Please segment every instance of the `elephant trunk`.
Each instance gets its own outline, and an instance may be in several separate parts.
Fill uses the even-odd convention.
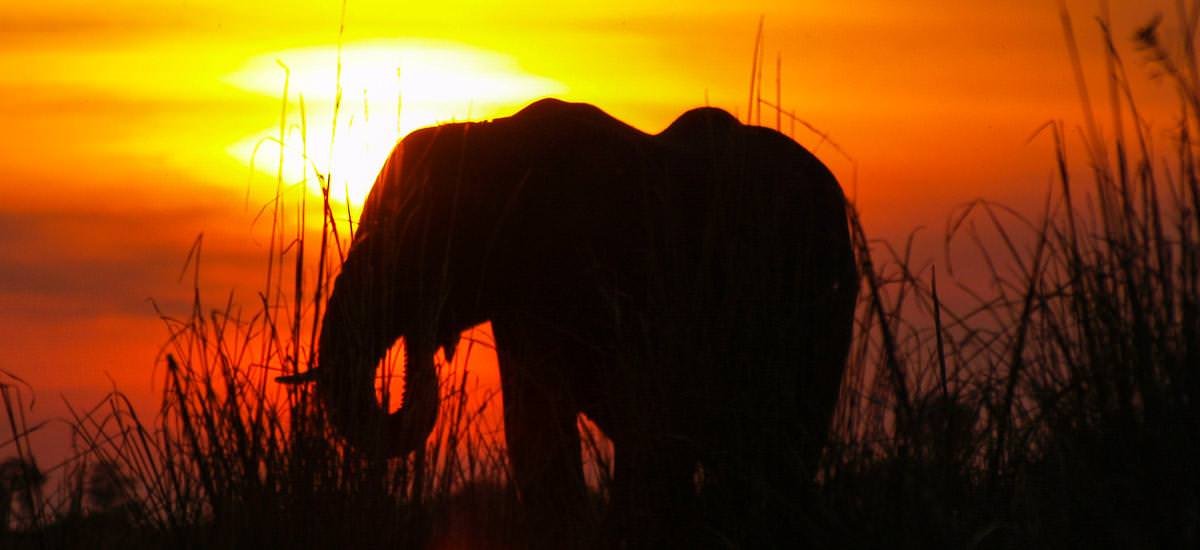
[[[394,271],[385,269],[369,251],[352,249],[329,299],[320,337],[320,363],[316,378],[317,392],[325,405],[334,428],[355,448],[366,453],[391,457],[404,455],[421,448],[432,431],[439,409],[438,381],[433,359],[435,347],[432,338],[421,336],[425,331],[404,329],[414,324],[401,321],[400,316],[416,312],[395,297],[404,293],[394,287],[396,278],[387,275]],[[376,369],[389,348],[402,335],[405,339],[404,389],[399,409],[389,415],[376,398]]]

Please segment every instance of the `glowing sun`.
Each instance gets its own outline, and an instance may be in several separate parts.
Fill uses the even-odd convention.
[[[285,184],[307,182],[311,190],[320,191],[319,175],[332,174],[331,197],[359,208],[377,173],[397,139],[415,129],[449,121],[491,118],[510,113],[535,98],[565,92],[563,84],[525,72],[512,57],[452,43],[410,40],[377,40],[342,45],[340,59],[337,45],[292,49],[255,56],[225,80],[240,89],[279,98],[287,91],[286,123],[281,127],[266,128],[230,145],[227,152],[270,176],[281,174]]]

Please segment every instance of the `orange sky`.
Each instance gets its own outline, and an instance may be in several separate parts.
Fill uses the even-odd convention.
[[[689,2],[440,2],[424,4],[352,0],[347,3],[343,42],[363,63],[349,71],[340,131],[348,150],[334,154],[345,174],[373,174],[372,157],[389,148],[397,126],[509,113],[543,93],[595,104],[647,131],[659,131],[684,109],[706,102],[745,115],[751,55],[759,14],[765,15],[766,96],[774,98],[775,56],[782,58],[783,105],[827,133],[857,161],[857,168],[806,130],[795,135],[826,161],[857,200],[869,232],[896,240],[918,225],[940,229],[953,206],[976,197],[990,197],[1031,212],[1040,201],[1053,169],[1045,138],[1026,145],[1028,134],[1050,118],[1077,124],[1080,116],[1055,2],[1024,0],[961,3],[861,1]],[[154,298],[169,312],[185,314],[191,281],[177,279],[193,239],[205,233],[205,292],[216,302],[232,290],[250,298],[262,277],[265,247],[254,213],[273,189],[272,176],[250,172],[247,149],[279,123],[282,59],[294,71],[289,123],[298,125],[298,95],[305,95],[316,163],[328,163],[329,56],[338,40],[340,2],[134,1],[50,1],[0,4],[0,317],[1,367],[30,381],[39,396],[33,418],[63,414],[58,394],[88,406],[115,382],[143,406],[154,404],[153,359],[166,334],[147,300]],[[1113,19],[1131,74],[1149,73],[1128,40],[1135,28],[1175,4],[1164,1],[1113,3]],[[1070,2],[1090,78],[1102,74],[1092,2]],[[1150,113],[1170,111],[1170,92],[1164,84],[1139,77],[1134,84]],[[397,85],[404,106],[397,124],[393,88]],[[1160,133],[1172,123],[1165,114],[1154,119]],[[268,150],[259,163],[275,167]],[[936,231],[925,240],[940,246]]]

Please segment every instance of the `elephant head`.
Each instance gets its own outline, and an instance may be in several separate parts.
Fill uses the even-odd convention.
[[[391,240],[386,233],[364,235],[354,243],[328,301],[319,341],[320,357],[316,380],[317,393],[325,403],[334,427],[356,448],[389,456],[405,454],[420,447],[433,428],[438,410],[438,381],[433,361],[434,351],[429,331],[406,304],[415,302],[410,290],[380,283],[400,278],[403,270],[412,268],[391,261],[381,262],[371,260],[395,258],[390,255],[367,254],[367,250],[378,250]],[[376,368],[392,344],[399,338],[404,338],[404,389],[398,410],[390,414],[377,402],[375,388]]]
[[[404,455],[422,447],[436,422],[439,406],[439,389],[434,357],[438,347],[443,349],[447,359],[452,359],[462,326],[454,323],[446,295],[453,284],[446,261],[447,233],[442,217],[450,213],[430,206],[438,203],[427,196],[434,188],[428,184],[429,163],[439,160],[428,155],[429,142],[446,138],[439,128],[415,132],[398,145],[383,168],[365,204],[358,229],[326,305],[319,340],[319,360],[317,368],[303,375],[280,378],[287,383],[313,381],[335,429],[357,450],[389,457]],[[398,410],[388,413],[376,399],[376,369],[393,344],[402,338],[404,345],[404,389]]]

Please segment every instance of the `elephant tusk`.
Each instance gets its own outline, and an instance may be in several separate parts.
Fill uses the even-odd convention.
[[[279,376],[275,378],[276,382],[289,385],[297,385],[310,383],[316,381],[320,373],[320,369],[313,368],[301,373],[290,375]]]

